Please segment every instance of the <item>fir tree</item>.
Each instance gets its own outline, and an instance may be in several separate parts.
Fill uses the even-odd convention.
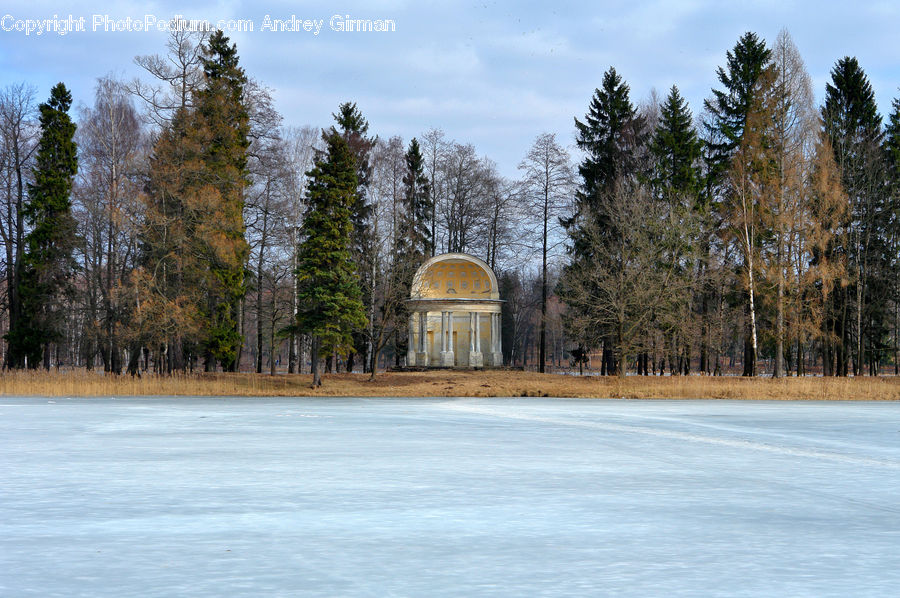
[[[245,291],[244,274],[249,248],[244,236],[245,226],[243,221],[244,189],[247,184],[247,150],[249,146],[249,116],[243,100],[243,90],[247,80],[243,69],[239,66],[236,48],[221,31],[216,31],[204,49],[203,63],[206,86],[199,92],[196,125],[192,132],[202,140],[202,184],[194,197],[205,216],[203,229],[199,230],[208,262],[205,341],[208,370],[218,360],[226,372],[237,370],[242,338],[240,327],[240,303]]]
[[[707,200],[728,213],[730,206],[721,204],[734,194],[730,173],[734,156],[741,144],[748,115],[753,107],[759,79],[771,58],[771,51],[754,32],[746,32],[738,41],[733,50],[726,53],[726,68],[718,67],[717,76],[723,86],[721,90],[712,90],[713,96],[703,103],[710,116],[706,123],[706,144],[705,151]],[[749,308],[749,297],[745,297],[746,317],[744,351],[744,375],[751,375],[755,371],[751,316]]]
[[[615,185],[623,179],[636,174],[637,152],[644,142],[644,118],[638,115],[629,98],[629,87],[612,67],[604,74],[601,89],[596,89],[584,121],[575,120],[577,134],[576,145],[587,154],[578,169],[583,181],[581,189],[576,193],[577,203],[581,206],[595,205],[602,195],[611,193]]]
[[[412,138],[405,159],[407,172],[403,179],[404,195],[403,199],[404,213],[401,218],[400,234],[401,250],[405,255],[413,255],[420,262],[432,253],[431,238],[429,229],[433,208],[429,191],[428,180],[424,172],[424,161],[417,138]]]
[[[698,166],[701,153],[701,144],[694,129],[691,111],[674,84],[660,109],[660,115],[650,146],[652,161],[651,185],[661,213],[671,213],[676,221],[692,220],[690,212],[699,212],[698,222],[703,222],[706,211],[701,201],[702,182]],[[674,351],[689,356],[693,340],[684,332],[686,325],[693,323],[690,318],[685,318],[683,314],[705,313],[708,297],[701,285],[697,285],[693,293],[672,297],[672,304],[682,304],[681,316],[677,322],[659,322],[660,327],[665,331],[666,343]],[[696,273],[693,282],[701,278],[707,269],[710,248],[709,235],[699,234],[699,252],[693,252],[691,247],[696,241],[692,239],[684,239],[685,247],[672,247],[667,259],[678,253],[700,255],[700,260],[681,259],[675,274],[684,279],[689,279]],[[701,371],[708,369],[708,335],[704,329],[700,342],[700,363]]]
[[[604,74],[601,88],[596,90],[583,123],[575,118],[577,146],[586,153],[579,169],[583,182],[576,193],[574,215],[562,222],[572,242],[573,262],[567,269],[560,287],[564,300],[567,288],[573,287],[564,280],[567,272],[577,272],[583,263],[594,258],[592,253],[598,245],[590,241],[591,231],[599,231],[600,235],[610,239],[619,237],[622,231],[616,231],[614,222],[608,218],[609,211],[601,208],[622,188],[634,183],[638,175],[638,155],[645,142],[645,119],[637,113],[629,98],[629,88],[612,67]],[[601,373],[614,374],[616,366],[609,337],[606,337]],[[592,338],[578,338],[579,342],[586,346],[595,346],[608,331],[592,331]]]
[[[892,100],[892,110],[885,128],[884,141],[885,158],[888,178],[895,198],[900,197],[900,98],[896,98]]]
[[[839,60],[831,72],[832,81],[826,84],[826,94],[822,114],[824,129],[830,140],[835,154],[835,160],[842,172],[843,183],[847,192],[861,191],[866,185],[868,162],[873,146],[881,141],[881,117],[878,112],[872,87],[855,57],[845,57]]]
[[[900,374],[900,99],[895,98],[892,102],[892,108],[885,131],[883,148],[884,148],[886,176],[888,187],[887,209],[892,218],[893,228],[890,236],[891,244],[889,251],[891,258],[890,276],[892,297],[894,305],[893,339],[894,374]]]
[[[651,150],[655,159],[654,185],[665,199],[671,201],[677,196],[697,199],[701,188],[700,174],[697,167],[701,151],[701,145],[694,128],[692,116],[687,104],[674,84],[661,108],[660,119],[651,146]]]
[[[892,110],[885,128],[884,144],[886,164],[888,171],[888,178],[891,183],[894,193],[900,192],[900,98],[896,98],[892,100]]]
[[[351,242],[351,254],[359,277],[363,303],[370,322],[375,322],[375,282],[377,266],[374,259],[374,248],[375,240],[372,228],[372,206],[368,198],[368,191],[372,170],[370,155],[376,144],[376,139],[367,136],[369,125],[355,103],[346,102],[339,105],[338,112],[332,114],[338,128],[331,128],[343,138],[354,159],[357,182],[354,202],[351,208],[351,220],[353,227]],[[366,372],[372,360],[372,347],[371,340],[374,334],[371,324],[367,333],[363,329],[354,333],[354,345],[357,351],[350,354],[347,363],[347,370],[352,372],[356,352],[363,354],[363,368]]]
[[[20,271],[17,277],[21,311],[14,320],[15,324],[6,337],[9,342],[9,362],[12,367],[36,368],[43,357],[44,367],[50,368],[50,345],[63,337],[67,301],[74,292],[72,281],[76,266],[73,253],[76,242],[76,223],[72,214],[70,197],[73,178],[77,171],[77,148],[73,139],[76,127],[68,115],[72,100],[70,93],[61,82],[51,89],[50,100],[39,106],[41,133],[33,175],[34,181],[28,188],[28,200],[24,207],[25,220],[31,229],[25,239],[26,248]]]
[[[433,207],[429,190],[429,183],[424,171],[424,161],[417,138],[413,138],[405,155],[406,173],[403,178],[403,210],[401,214],[393,252],[394,275],[398,282],[394,289],[398,296],[393,304],[397,305],[395,319],[397,330],[401,330],[409,317],[405,301],[409,297],[413,278],[417,269],[432,253],[430,225]],[[397,358],[407,352],[408,336],[401,334],[396,334],[396,348]]]
[[[371,176],[370,154],[377,140],[366,136],[370,126],[355,103],[346,102],[339,105],[338,113],[332,115],[337,125],[337,131],[343,138],[354,158],[357,181],[357,189],[351,216],[354,227],[354,250],[363,253],[369,249],[370,238],[369,225],[372,208],[368,201],[368,187]]]
[[[312,335],[313,386],[321,385],[319,358],[335,353],[345,355],[354,349],[352,333],[364,327],[366,320],[359,283],[351,256],[351,244],[353,225],[351,220],[352,208],[356,199],[357,182],[355,161],[344,139],[333,130],[325,139],[327,147],[310,172],[307,193],[308,210],[305,216],[302,229],[303,240],[298,248],[298,308],[296,331]]]
[[[717,68],[717,77],[725,89],[720,90],[712,89],[713,96],[703,103],[713,119],[709,125],[718,133],[709,137],[720,139],[709,147],[711,162],[709,175],[713,180],[713,184],[718,184],[730,166],[731,158],[740,144],[746,119],[754,100],[754,91],[760,75],[771,57],[771,52],[763,41],[754,32],[746,32],[738,41],[733,50],[726,53],[727,70],[721,67]]]
[[[844,57],[837,62],[831,73],[832,81],[826,85],[825,103],[822,109],[823,128],[833,148],[843,187],[851,209],[845,226],[846,234],[842,242],[852,283],[833,295],[835,302],[832,323],[841,342],[835,371],[839,374],[848,374],[851,354],[853,374],[858,374],[874,354],[881,351],[886,329],[888,287],[890,215],[885,206],[887,195],[884,183],[881,120],[871,85],[855,57]]]

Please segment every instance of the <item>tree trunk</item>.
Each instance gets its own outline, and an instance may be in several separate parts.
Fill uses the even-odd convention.
[[[257,273],[256,312],[256,330],[257,336],[256,349],[257,353],[256,358],[256,372],[261,374],[263,365],[263,328],[262,297],[262,254],[261,252]]]
[[[317,336],[313,336],[311,339],[311,349],[310,353],[311,371],[313,378],[312,385],[313,389],[322,386],[321,375],[319,365],[319,340]]]
[[[546,323],[548,286],[547,279],[548,228],[549,208],[549,189],[545,184],[544,193],[542,247],[542,286],[541,309],[539,364],[539,373],[545,373],[546,351]]]
[[[297,353],[297,335],[293,332],[291,332],[288,338],[289,345],[288,366],[288,373],[292,374],[297,373],[298,358]]]
[[[773,377],[778,378],[783,377],[784,373],[784,284],[779,256],[779,265],[776,306],[776,347]],[[778,247],[779,254],[781,249]]]
[[[275,338],[276,322],[274,300],[275,302],[275,296],[273,292],[272,299],[273,304],[272,307],[270,322],[269,336],[270,346],[270,375],[274,376],[276,373],[276,365],[275,353],[276,349]]]

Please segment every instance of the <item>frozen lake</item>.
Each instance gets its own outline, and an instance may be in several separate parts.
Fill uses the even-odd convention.
[[[534,399],[29,399],[0,397],[0,594],[4,596],[374,596],[638,596],[888,596],[900,589],[900,403],[653,402]]]

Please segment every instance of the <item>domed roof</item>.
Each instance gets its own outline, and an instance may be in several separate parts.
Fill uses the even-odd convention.
[[[411,289],[411,299],[430,299],[499,300],[497,280],[490,267],[482,259],[463,253],[447,253],[432,257],[419,267],[414,277]]]

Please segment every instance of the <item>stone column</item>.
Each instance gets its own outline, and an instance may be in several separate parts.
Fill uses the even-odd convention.
[[[416,357],[416,365],[422,367],[429,366],[429,349],[427,345],[427,312],[419,312],[419,333]]]
[[[442,339],[441,366],[446,367],[451,367],[455,365],[454,354],[452,344],[452,334],[453,314],[449,310],[442,313]]]
[[[498,354],[498,364],[502,366],[502,317],[501,313],[496,313],[497,325],[497,348],[496,350]]]
[[[412,311],[409,316],[408,329],[408,341],[407,362],[407,366],[416,366],[416,343],[415,345],[416,319],[420,316],[419,312]]]
[[[502,366],[501,333],[501,321],[499,313],[491,313],[491,320],[492,325],[491,332],[491,364],[496,367]]]
[[[480,323],[480,314],[476,313],[475,322],[475,349],[477,353],[481,353],[481,346]]]
[[[479,324],[479,314],[476,312],[470,312],[469,327],[470,342],[468,363],[469,367],[483,367],[483,357],[480,351]]]

